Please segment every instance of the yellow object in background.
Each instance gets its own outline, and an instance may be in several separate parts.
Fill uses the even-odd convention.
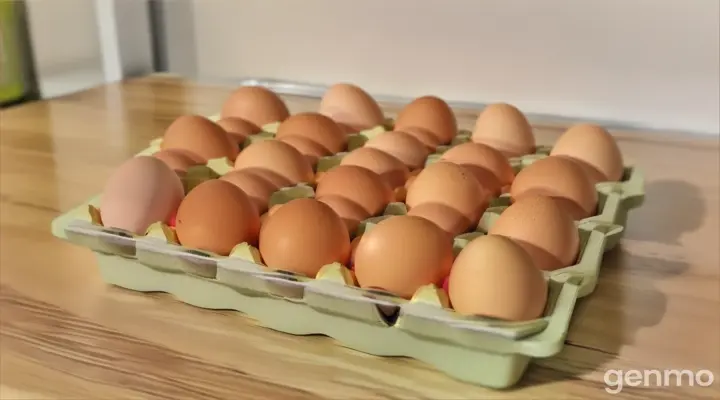
[[[25,96],[28,89],[24,78],[22,54],[20,50],[20,45],[18,32],[20,25],[20,21],[15,2],[8,2],[4,1],[0,3],[0,104],[2,104],[19,100]]]

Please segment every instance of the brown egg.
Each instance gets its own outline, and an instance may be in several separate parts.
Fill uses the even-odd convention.
[[[532,128],[523,113],[515,107],[509,104],[502,103],[490,104],[481,112],[476,121],[472,136],[472,142],[485,144],[500,151],[507,157],[516,157],[528,154],[534,153],[535,149],[535,140]]]
[[[314,277],[322,266],[336,262],[347,265],[351,252],[350,239],[346,225],[330,206],[314,199],[303,198],[292,200],[276,210],[268,217],[260,232],[259,249],[264,262],[269,268],[303,274],[310,277]]]
[[[350,269],[354,269],[354,263],[355,255],[357,248],[358,244],[359,244],[362,237],[362,235],[358,236],[356,236],[351,242],[351,254],[349,264]]]
[[[396,131],[404,133],[409,135],[413,137],[422,143],[425,147],[428,153],[434,152],[442,143],[432,132],[424,128],[416,127],[405,127],[401,130],[396,127]]]
[[[289,116],[289,110],[281,98],[269,89],[259,86],[245,86],[239,88],[233,92],[223,105],[221,112],[222,118],[231,117],[240,118],[255,125],[260,128],[267,124],[283,121]]]
[[[270,197],[277,189],[273,183],[265,178],[249,169],[231,171],[223,176],[219,179],[232,183],[243,191],[251,200],[260,214],[265,213],[268,209],[268,205]]]
[[[609,181],[621,181],[623,174],[623,157],[615,140],[605,129],[600,126],[592,124],[579,124],[568,129],[556,142],[550,154],[554,156],[564,156],[572,158],[580,164],[594,183]]]
[[[484,316],[510,321],[525,321],[542,317],[547,300],[548,286],[542,272],[535,267],[532,260],[526,251],[512,240],[501,236],[492,235],[478,237],[469,242],[457,256],[450,272],[448,284],[448,293],[454,309],[460,314]]]
[[[434,223],[449,235],[453,237],[469,231],[473,224],[470,220],[461,213],[455,209],[442,204],[434,203],[423,203],[410,209],[407,215],[420,217]]]
[[[166,150],[161,150],[153,154],[153,157],[157,158],[164,162],[177,173],[184,175],[190,167],[203,164],[202,159],[198,156],[189,152],[178,149],[164,149]]]
[[[528,252],[537,268],[550,271],[569,266],[574,264],[578,256],[580,240],[578,231],[571,217],[559,207],[553,199],[545,196],[528,196],[514,203],[502,212],[500,216],[489,229],[489,234],[504,236],[514,240]]]
[[[361,206],[366,211],[368,215],[373,216],[380,214],[393,199],[393,192],[383,179],[377,174],[365,168],[351,165],[340,165],[326,172],[317,184],[316,193],[316,198],[322,198],[328,196],[339,196],[352,200]]]
[[[361,147],[347,154],[341,161],[340,165],[353,165],[366,168],[380,175],[388,184],[393,189],[404,185],[409,176],[409,169],[399,159],[380,150],[369,147]]]
[[[354,236],[361,222],[371,216],[362,208],[362,206],[351,200],[344,197],[336,196],[327,196],[317,199],[326,204],[332,208],[344,222],[348,229],[350,236]]]
[[[292,146],[307,158],[308,162],[313,166],[317,164],[320,158],[332,153],[329,150],[320,144],[312,140],[302,136],[286,136],[279,139],[277,139]]]
[[[355,251],[354,270],[360,287],[381,289],[408,299],[422,286],[430,284],[437,284],[449,273],[453,260],[453,243],[451,238],[433,223],[423,218],[411,216],[391,216],[364,233]]]
[[[224,129],[237,144],[238,144],[239,148],[243,145],[246,139],[250,136],[260,132],[261,128],[247,121],[240,118],[226,117],[217,121],[217,124]]]
[[[340,152],[346,149],[348,138],[347,134],[330,118],[320,114],[307,112],[293,115],[281,123],[277,130],[276,138],[281,139],[291,136],[300,136],[311,140],[321,145],[330,151],[328,154]]]
[[[178,239],[183,246],[213,252],[220,255],[228,255],[235,246],[244,242],[256,245],[260,226],[260,219],[259,214],[251,199],[241,190],[230,182],[214,179],[203,182],[190,191],[179,207],[176,218],[176,231]]]
[[[489,194],[484,191],[475,177],[466,168],[448,162],[440,161],[430,165],[420,172],[408,188],[406,199],[406,203],[410,209],[425,203],[433,203],[442,204],[458,211],[468,219],[472,224],[476,224],[489,204]]]
[[[500,196],[502,187],[511,184],[514,178],[514,172],[512,167],[506,158],[498,151],[486,145],[470,142],[453,147],[444,153],[440,159],[463,166],[472,172],[481,184],[484,187],[495,196]]]
[[[580,166],[572,160],[567,158],[551,156],[534,162],[520,171],[512,184],[510,193],[514,202],[525,196],[538,194],[548,196],[554,199],[562,209],[569,213],[577,221],[597,214],[598,197],[595,186]]]
[[[243,150],[237,158],[235,162],[235,169],[240,170],[250,168],[255,168],[262,169],[273,172],[283,178],[291,185],[293,185],[304,182],[312,182],[314,175],[311,164],[308,161],[301,153],[292,146],[278,140],[264,140],[252,144]]]
[[[406,128],[423,128],[429,131],[436,137],[440,144],[445,144],[450,143],[457,133],[457,122],[454,114],[447,103],[443,100],[434,96],[424,96],[415,99],[404,107],[399,113],[395,121],[395,130],[400,131],[407,131]]]
[[[167,128],[160,145],[161,149],[179,149],[189,151],[203,158],[204,161],[217,158],[226,157],[233,162],[238,154],[239,150],[236,144],[226,132],[226,131],[215,123],[204,117],[196,115],[186,115],[178,118]]]
[[[374,148],[385,152],[397,158],[407,166],[411,170],[422,168],[430,152],[426,146],[418,139],[410,134],[403,132],[385,132],[369,140],[365,143],[364,147]]]
[[[380,107],[374,99],[369,94],[359,87],[355,85],[347,83],[339,83],[330,87],[323,96],[319,108],[319,113],[331,118],[336,122],[348,133],[357,132],[379,126],[384,123],[384,116]]]

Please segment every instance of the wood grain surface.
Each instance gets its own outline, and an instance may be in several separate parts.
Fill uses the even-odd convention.
[[[238,313],[201,310],[179,302],[166,295],[139,294],[103,284],[90,251],[55,239],[50,232],[50,220],[99,192],[113,168],[155,139],[174,118],[184,113],[215,114],[231,89],[196,85],[171,76],[157,75],[93,89],[64,97],[18,106],[0,112],[0,399],[454,399],[597,399],[610,397],[603,379],[606,370],[710,370],[720,379],[719,151],[717,139],[642,132],[615,132],[626,159],[640,166],[646,174],[646,203],[631,214],[626,237],[619,248],[606,256],[597,291],[578,304],[564,350],[556,357],[534,363],[517,389],[492,391],[460,383],[416,361],[399,358],[378,358],[343,348],[324,337],[296,337],[258,327]],[[625,387],[616,397],[640,399],[679,398],[720,398],[720,382],[708,387],[677,385],[673,379],[669,387]],[[564,128],[560,125],[536,126],[540,144],[550,144]],[[317,99],[286,98],[293,112],[316,108]],[[469,127],[477,114],[470,110],[457,110],[462,127]]]

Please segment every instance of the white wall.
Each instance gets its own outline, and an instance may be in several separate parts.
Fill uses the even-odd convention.
[[[495,0],[491,1],[371,0],[355,1],[323,0],[283,1],[253,0],[194,0],[194,27],[196,34],[198,75],[209,78],[267,77],[326,84],[338,81],[354,81],[374,93],[413,96],[431,93],[456,101],[509,101],[529,112],[620,121],[660,129],[680,129],[716,134],[720,133],[720,2],[713,0]]]

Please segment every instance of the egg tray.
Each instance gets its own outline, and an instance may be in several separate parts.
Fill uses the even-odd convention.
[[[322,334],[332,337],[344,346],[378,356],[405,356],[423,361],[457,379],[493,388],[506,388],[516,384],[532,359],[554,356],[562,349],[576,300],[591,293],[595,288],[603,254],[617,244],[623,232],[628,210],[642,204],[642,175],[635,168],[627,167],[624,182],[597,185],[601,205],[597,216],[576,222],[581,238],[581,249],[577,265],[545,273],[549,286],[547,307],[542,318],[525,322],[508,322],[485,318],[460,316],[448,308],[447,294],[432,284],[419,289],[411,300],[400,299],[388,293],[357,288],[351,270],[337,264],[325,265],[315,279],[267,269],[260,264],[259,251],[248,244],[239,244],[227,258],[178,245],[173,230],[160,223],[153,224],[144,236],[101,226],[98,210],[99,196],[55,219],[52,224],[53,235],[93,250],[96,255],[100,272],[107,283],[141,292],[166,292],[186,303],[202,308],[240,311],[264,327],[296,335]],[[457,254],[472,238],[485,234],[509,203],[507,195],[493,200],[474,232],[455,237],[454,249]],[[232,168],[226,159],[211,160],[206,166],[192,168],[182,179],[188,190],[205,180],[218,177]],[[313,197],[314,191],[311,182],[275,192],[270,201],[271,205],[284,203],[298,197]],[[382,215],[363,222],[358,229],[358,235],[371,228],[382,219],[407,212],[404,203],[391,203]],[[516,171],[547,155],[550,149],[540,147],[536,154],[510,160]],[[350,150],[359,147],[369,138],[388,129],[381,127],[352,136]],[[344,154],[338,154],[320,160],[317,171],[324,171],[338,164]],[[272,137],[272,127],[266,127],[262,133],[248,139],[247,143]],[[154,140],[150,147],[137,155],[149,155],[159,151],[160,140]],[[435,162],[444,149],[428,157],[428,163]],[[455,142],[470,138],[466,132],[460,132]]]

